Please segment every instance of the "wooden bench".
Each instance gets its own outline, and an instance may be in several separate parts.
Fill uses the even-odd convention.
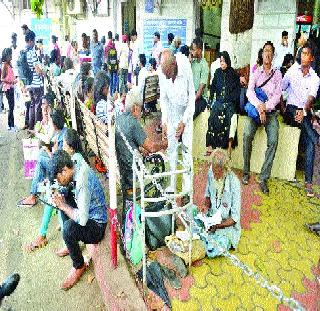
[[[110,154],[109,153],[108,130],[108,126],[101,121],[80,101],[76,98],[76,105],[81,113],[80,120],[76,120],[79,122],[82,122],[83,133],[79,133],[84,137],[88,147],[102,160],[105,166],[108,166],[109,164],[108,158]]]
[[[160,96],[159,79],[158,75],[151,75],[153,76],[148,76],[145,81],[145,85],[143,93],[143,103],[145,104],[150,103],[158,100]]]
[[[285,180],[292,181],[295,179],[299,140],[300,136],[300,130],[297,128],[291,127],[284,124],[281,117],[279,117],[279,122],[280,124],[278,145],[272,169],[271,176],[277,178]],[[193,157],[203,159],[206,149],[206,134],[208,126],[209,111],[205,110],[194,122],[193,143]],[[251,172],[260,173],[264,161],[266,148],[267,148],[267,139],[264,127],[260,127],[257,131],[254,139],[250,164]],[[243,169],[243,131],[248,117],[244,116],[238,116],[238,128],[237,132],[238,138],[238,146],[232,151],[232,167],[241,170]]]

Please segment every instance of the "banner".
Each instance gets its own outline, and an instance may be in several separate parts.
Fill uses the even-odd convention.
[[[167,38],[168,33],[173,33],[174,36],[180,36],[182,45],[186,45],[186,35],[187,19],[145,19],[144,22],[144,52],[147,58],[151,56],[153,44],[154,33],[157,31],[160,33],[160,37],[162,44],[164,48],[168,47]]]
[[[36,18],[32,18],[31,21],[31,30],[35,32],[36,38],[36,40],[42,39],[43,41],[44,52],[45,54],[49,54],[50,45],[51,45],[52,25],[52,19],[50,18],[42,18],[40,19]]]

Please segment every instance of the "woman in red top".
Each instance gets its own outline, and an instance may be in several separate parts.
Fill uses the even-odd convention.
[[[8,102],[9,109],[8,118],[8,130],[15,130],[14,121],[14,84],[18,82],[15,79],[13,69],[11,64],[12,56],[12,49],[10,48],[6,48],[3,50],[2,57],[2,71],[1,78],[3,86],[3,90],[6,94],[6,95]]]

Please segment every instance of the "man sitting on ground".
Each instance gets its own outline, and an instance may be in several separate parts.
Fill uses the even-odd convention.
[[[99,242],[103,239],[107,222],[107,206],[104,191],[100,181],[88,164],[83,161],[80,167],[75,165],[70,156],[65,150],[59,150],[52,155],[52,178],[57,179],[58,184],[64,187],[72,187],[74,194],[74,204],[70,205],[66,203],[66,197],[56,192],[53,196],[53,202],[58,209],[62,212],[61,214],[63,221],[63,238],[73,262],[73,267],[65,280],[60,287],[64,290],[68,290],[76,284],[83,274],[87,266],[84,261],[79,245],[79,241],[89,244],[95,244]]]

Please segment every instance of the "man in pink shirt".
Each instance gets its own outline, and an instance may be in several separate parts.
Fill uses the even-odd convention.
[[[319,136],[312,126],[312,108],[318,91],[320,80],[315,71],[310,67],[315,57],[315,47],[309,42],[304,44],[301,50],[301,63],[296,62],[287,72],[284,77],[282,83],[283,90],[288,93],[287,104],[284,118],[287,124],[300,127],[301,131],[300,140],[305,152],[305,190],[308,197],[313,197],[314,193],[312,187],[313,171],[314,165],[315,147],[318,142],[318,138]]]
[[[270,176],[274,158],[277,147],[279,126],[276,110],[276,105],[280,102],[280,98],[282,93],[282,89],[281,85],[282,77],[281,73],[278,69],[272,68],[272,63],[274,55],[275,49],[271,41],[264,43],[262,56],[263,58],[263,65],[256,70],[254,74],[251,74],[248,87],[247,96],[250,103],[255,106],[259,113],[261,123],[265,128],[267,136],[267,149],[265,155],[265,159],[261,170],[259,183],[261,191],[267,195],[269,192],[267,181]],[[252,144],[258,125],[252,118],[248,118],[248,121],[244,130],[243,143],[243,155],[244,159],[243,178],[242,180],[245,185],[249,183],[250,161],[252,148]],[[267,96],[267,100],[264,102],[258,99],[256,94],[255,89],[263,85],[261,88]]]

